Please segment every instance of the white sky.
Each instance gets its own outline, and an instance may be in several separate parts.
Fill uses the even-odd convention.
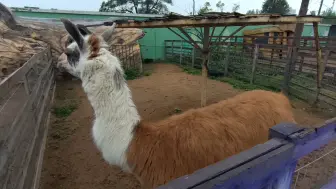
[[[56,8],[62,10],[77,10],[98,11],[100,5],[103,0],[1,0],[1,2],[7,6],[12,7],[34,6],[39,7],[45,9]],[[237,11],[245,14],[247,10],[254,9],[261,9],[262,3],[265,0],[222,0],[225,4],[224,11],[231,12],[233,4],[237,3],[240,4],[240,9]],[[174,5],[170,9],[170,11],[182,14],[186,14],[192,11],[192,0],[173,0]],[[215,5],[219,0],[196,0],[196,10],[200,8],[206,1],[210,2],[213,8],[216,8]],[[286,0],[292,8],[296,10],[296,13],[298,13],[300,6],[302,0]],[[317,12],[321,0],[310,0],[310,3],[308,13],[312,10],[316,10]],[[332,6],[333,0],[324,0],[322,10]],[[333,9],[335,10],[336,5]]]

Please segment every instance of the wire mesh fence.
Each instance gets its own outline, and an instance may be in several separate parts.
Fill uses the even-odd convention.
[[[296,55],[292,55],[293,49],[290,45],[284,44],[269,44],[253,42],[247,43],[243,40],[237,40],[235,36],[233,39],[224,43],[212,44],[208,67],[208,75],[212,77],[228,77],[232,78],[275,91],[279,91],[283,89],[284,85],[285,75],[289,73],[290,77],[289,87],[288,91],[290,95],[313,104],[318,104],[321,108],[326,110],[330,113],[334,113],[336,108],[336,56],[333,50],[332,41],[322,41],[322,63],[320,71],[322,76],[321,81],[321,88],[319,89],[317,84],[318,82],[316,50],[311,38],[304,38]],[[166,60],[184,66],[190,66],[197,69],[201,69],[202,60],[201,53],[188,43],[183,41],[166,40],[165,43],[165,52]],[[286,72],[286,67],[291,61],[293,62],[290,70]],[[233,41],[244,41],[239,43]]]
[[[140,51],[140,47],[137,43],[137,45],[111,45],[109,49],[111,52],[112,53],[118,57],[121,62],[123,67],[125,70],[136,69],[142,71],[142,60]]]

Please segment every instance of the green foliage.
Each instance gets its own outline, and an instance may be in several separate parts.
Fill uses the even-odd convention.
[[[168,11],[168,6],[166,5],[173,5],[173,4],[172,0],[106,0],[108,1],[103,1],[99,10],[101,12],[108,12],[129,13],[137,13],[150,14],[154,14],[167,13]]]
[[[327,9],[323,11],[321,15],[323,16],[334,17],[336,16],[336,12],[335,11],[334,12],[332,8],[327,8]]]
[[[247,90],[251,90],[260,89],[269,90],[268,88],[252,84],[239,80],[233,78],[225,77],[212,77],[210,78],[216,80],[230,84],[234,88],[249,91]]]
[[[64,106],[60,107],[57,107],[53,108],[53,112],[57,118],[64,118],[69,116],[69,114],[70,116],[72,112],[77,109],[77,105],[73,104]]]
[[[199,9],[198,14],[202,14],[213,11],[211,8],[211,4],[209,2],[205,2],[204,6]]]
[[[129,69],[125,70],[125,79],[128,80],[132,80],[136,79],[141,75],[139,70],[137,69],[132,68],[134,69]]]
[[[181,67],[183,68],[183,71],[189,74],[194,75],[201,75],[201,70],[194,68],[193,68],[186,66]]]
[[[219,1],[216,3],[216,7],[221,11],[219,12],[223,12],[224,10],[224,8],[225,4],[223,2]]]
[[[174,111],[175,114],[181,113],[183,111],[181,109],[177,108],[175,108]]]
[[[265,0],[263,3],[261,12],[264,13],[274,13],[283,14],[288,14],[290,12],[290,8],[288,2],[285,0]]]
[[[232,10],[232,12],[236,12],[240,9],[240,5],[238,4],[234,4]]]
[[[249,10],[245,13],[248,14],[261,14],[261,11],[258,9],[251,9],[253,10]]]
[[[147,71],[142,74],[145,76],[150,76],[152,73],[148,71]]]

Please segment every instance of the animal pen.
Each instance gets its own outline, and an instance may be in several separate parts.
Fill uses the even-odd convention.
[[[49,117],[49,108],[53,98],[54,90],[54,70],[52,65],[51,52],[49,48],[35,55],[20,68],[0,83],[0,146],[0,184],[1,188],[38,188]],[[270,140],[263,144],[258,145],[249,150],[240,153],[227,159],[199,170],[192,174],[181,177],[159,188],[185,188],[277,188],[282,189],[291,187],[294,173],[299,171],[305,167],[296,168],[298,160],[302,157],[330,142],[336,138],[336,119],[332,119],[315,129],[306,129],[293,124],[285,123],[274,126],[269,132]],[[252,16],[238,15],[209,15],[205,17],[183,17],[171,15],[166,18],[156,18],[140,22],[117,21],[117,28],[177,27],[180,32],[173,31],[200,52],[202,56],[202,93],[201,98],[202,106],[206,105],[206,94],[205,87],[209,69],[211,73],[211,61],[210,54],[215,43],[224,45],[232,36],[218,37],[212,40],[215,27],[224,26],[240,26],[236,33],[246,25],[304,23],[313,22],[315,27],[320,20],[319,17],[306,16],[302,17],[273,15]],[[202,40],[202,44],[197,43],[186,31],[183,27],[201,27],[198,31],[204,36],[199,36]],[[336,175],[327,180],[321,188],[335,188],[336,182]],[[119,47],[118,53],[131,53],[124,47]],[[292,65],[292,59],[288,58],[285,66],[289,69]],[[296,50],[291,46],[288,55],[292,57]],[[254,47],[251,51],[258,55],[259,46]],[[321,56],[319,52],[317,60],[320,64]],[[229,70],[228,63],[224,70]],[[313,39],[318,43],[319,37]],[[135,63],[130,58],[130,64]],[[316,45],[318,53],[320,48]],[[250,81],[255,82],[256,77]],[[112,22],[106,22],[106,26]]]

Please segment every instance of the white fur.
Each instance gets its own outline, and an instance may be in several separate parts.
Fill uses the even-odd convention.
[[[102,153],[105,160],[109,163],[120,167],[125,171],[130,171],[127,163],[126,154],[129,145],[133,138],[133,130],[140,120],[140,117],[134,103],[133,102],[130,90],[125,81],[122,81],[121,89],[116,89],[116,85],[113,77],[117,69],[122,75],[123,73],[119,59],[111,54],[108,50],[101,48],[99,52],[99,56],[91,60],[88,60],[89,53],[84,53],[80,55],[80,59],[75,70],[75,71],[80,73],[80,77],[82,81],[82,85],[94,110],[95,116],[94,124],[92,130],[94,141],[98,148]]]
[[[102,153],[104,159],[109,163],[120,167],[125,171],[131,171],[127,163],[126,152],[133,138],[133,133],[134,127],[140,122],[140,117],[134,103],[133,102],[131,93],[123,77],[124,73],[118,58],[114,56],[106,49],[107,45],[105,41],[109,38],[115,27],[115,23],[111,28],[105,31],[100,37],[100,49],[97,57],[90,60],[88,59],[90,51],[88,43],[90,35],[84,36],[84,48],[80,53],[79,61],[74,68],[70,65],[66,65],[65,68],[71,73],[76,76],[79,76],[82,81],[82,86],[87,95],[90,102],[94,110],[95,118],[92,130],[93,138],[96,145]],[[79,46],[74,42],[67,46],[67,50],[73,50]],[[116,73],[120,77],[114,77]]]

